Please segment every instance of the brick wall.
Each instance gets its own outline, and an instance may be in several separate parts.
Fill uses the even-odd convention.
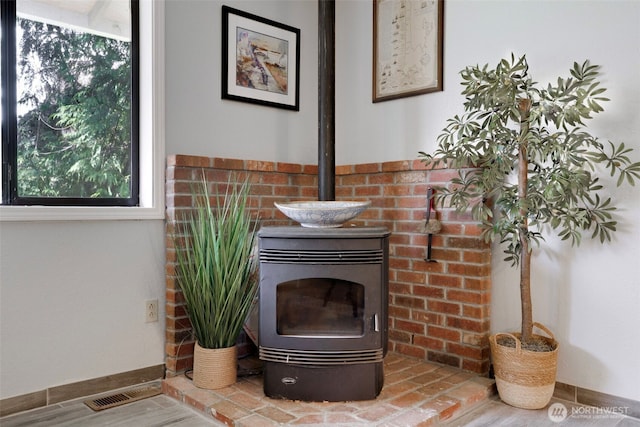
[[[449,365],[478,373],[487,373],[489,368],[489,353],[488,342],[490,311],[490,247],[479,237],[480,229],[470,216],[438,208],[438,217],[443,225],[440,234],[434,235],[432,254],[435,263],[425,262],[427,235],[419,231],[426,219],[426,196],[429,185],[445,185],[456,172],[448,169],[428,169],[416,160],[341,166],[336,167],[336,199],[371,200],[372,205],[353,222],[358,225],[385,226],[391,231],[390,248],[389,349],[396,352]],[[168,157],[166,184],[167,225],[166,302],[166,365],[168,377],[191,368],[194,343],[182,299],[175,280],[175,259],[172,235],[179,213],[192,205],[190,185],[201,179],[204,169],[208,182],[223,186],[234,173],[240,178],[249,173],[252,184],[250,204],[263,225],[287,225],[290,221],[272,206],[274,201],[317,199],[317,166],[178,155]]]

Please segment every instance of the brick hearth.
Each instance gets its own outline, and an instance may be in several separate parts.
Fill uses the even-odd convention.
[[[462,415],[491,397],[495,391],[494,382],[486,378],[443,365],[391,353],[385,359],[385,385],[377,400],[350,402],[306,402],[266,398],[262,389],[262,380],[260,376],[241,377],[235,385],[214,391],[196,388],[184,375],[165,379],[162,392],[203,412],[207,416],[232,427],[262,427],[284,425],[331,426],[433,426]]]

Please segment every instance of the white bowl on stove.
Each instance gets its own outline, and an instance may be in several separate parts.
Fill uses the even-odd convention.
[[[336,228],[340,227],[346,222],[355,218],[367,208],[371,203],[370,201],[298,201],[296,202],[274,202],[274,205],[284,214],[289,218],[301,224],[301,226],[311,228]]]

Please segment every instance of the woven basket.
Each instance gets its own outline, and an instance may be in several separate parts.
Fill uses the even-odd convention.
[[[497,388],[501,399],[506,403],[515,407],[526,409],[541,409],[548,404],[553,394],[556,379],[558,352],[558,343],[548,329],[539,323],[534,323],[534,326],[540,329],[550,336],[550,338],[533,334],[537,339],[541,339],[552,346],[555,350],[548,352],[538,352],[521,349],[520,333],[499,333],[489,337]],[[502,335],[510,336],[517,343],[515,348],[499,345],[496,339]]]
[[[200,347],[196,342],[194,349],[193,376],[193,382],[196,387],[207,389],[220,389],[231,385],[235,383],[237,379],[237,350],[236,346],[219,349],[208,349]]]

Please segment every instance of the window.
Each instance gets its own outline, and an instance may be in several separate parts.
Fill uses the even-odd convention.
[[[2,1],[2,204],[7,205],[99,206],[139,206],[139,175],[138,2],[122,0],[63,1],[45,0],[37,1]]]

